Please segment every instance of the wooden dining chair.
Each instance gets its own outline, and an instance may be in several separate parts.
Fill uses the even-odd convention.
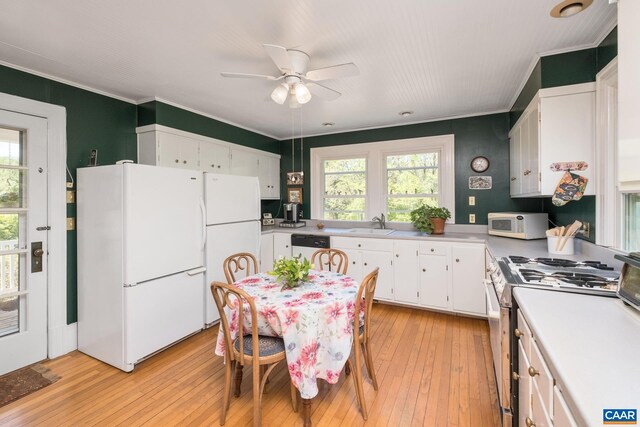
[[[222,409],[220,421],[220,425],[225,425],[226,415],[230,405],[231,396],[232,369],[248,365],[252,366],[253,378],[253,426],[261,426],[261,402],[267,377],[279,363],[286,358],[284,341],[277,337],[261,336],[258,332],[257,311],[252,297],[244,291],[235,286],[218,282],[212,282],[211,289],[216,305],[221,315],[220,326],[223,330],[225,346],[225,380],[222,398]],[[231,335],[231,326],[225,310],[225,306],[235,312],[233,328],[240,333],[234,340]],[[297,412],[297,392],[291,382],[291,393],[293,410]],[[251,328],[249,334],[243,336],[241,331],[245,331],[245,314],[250,314]],[[267,367],[261,379],[261,366]],[[248,313],[245,313],[245,306],[249,307]]]
[[[364,278],[357,292],[354,319],[354,338],[353,345],[354,363],[352,364],[350,359],[348,360],[346,373],[349,374],[349,370],[354,371],[354,379],[357,397],[360,404],[363,419],[367,420],[368,416],[365,401],[360,359],[360,352],[362,352],[367,370],[368,374],[372,381],[374,389],[378,391],[378,385],[373,363],[373,359],[370,344],[370,333],[372,313],[372,305],[379,272],[378,267]],[[364,309],[364,324],[360,325],[356,328],[359,323],[360,313]]]
[[[348,264],[348,257],[346,253],[337,249],[332,249],[319,249],[312,254],[311,262],[316,270],[322,270],[326,269],[343,274],[347,274]]]
[[[231,284],[235,282],[239,279],[239,275],[243,273],[243,278],[258,273],[258,264],[257,260],[253,254],[245,252],[234,254],[226,258],[223,263],[223,267],[227,282],[227,283]]]

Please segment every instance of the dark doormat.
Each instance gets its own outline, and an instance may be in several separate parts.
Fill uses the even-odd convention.
[[[47,368],[39,363],[31,366],[23,368],[0,377],[0,407],[4,406],[27,395],[47,386],[57,381],[60,377],[54,374]]]

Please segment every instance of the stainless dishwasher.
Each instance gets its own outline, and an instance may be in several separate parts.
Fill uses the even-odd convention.
[[[310,261],[314,252],[319,249],[330,248],[330,237],[328,236],[297,234],[292,234],[291,237],[292,252],[293,256],[297,256],[301,254],[302,256]]]

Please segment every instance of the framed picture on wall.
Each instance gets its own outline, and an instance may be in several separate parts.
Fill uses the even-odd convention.
[[[303,203],[302,192],[302,188],[289,188],[288,191],[288,202],[291,203],[298,203],[302,204]]]

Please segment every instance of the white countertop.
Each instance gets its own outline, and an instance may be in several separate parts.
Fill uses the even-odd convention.
[[[579,425],[602,426],[602,409],[640,409],[640,312],[626,306],[619,299],[515,287],[514,295],[532,330],[534,336],[554,377]]]
[[[563,255],[550,255],[547,250],[547,239],[525,240],[487,235],[487,233],[469,232],[453,232],[447,231],[442,235],[426,235],[417,231],[410,231],[396,230],[387,235],[365,235],[346,232],[351,228],[326,227],[321,230],[311,224],[305,227],[295,228],[263,227],[262,234],[278,233],[301,234],[328,236],[336,236],[384,239],[395,239],[476,243],[486,244],[493,257],[505,257],[511,255],[525,256],[530,258],[545,257],[558,257],[575,260],[599,260],[620,269],[621,262],[613,259],[613,252],[606,248],[598,246],[588,242],[576,239],[576,254],[571,256]]]

